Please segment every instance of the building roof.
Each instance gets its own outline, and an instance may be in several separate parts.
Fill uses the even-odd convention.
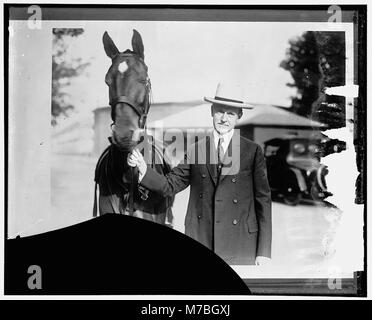
[[[180,112],[188,110],[202,103],[202,101],[198,100],[197,101],[175,102],[152,103],[148,114],[147,123],[150,123],[164,118],[170,115],[174,115]],[[111,106],[106,106],[104,107],[100,107],[93,110],[94,114],[105,113],[111,113]]]
[[[323,128],[327,127],[326,125],[309,119],[288,111],[280,107],[269,105],[261,105],[255,104],[255,108],[251,110],[244,110],[242,118],[239,121],[238,126],[251,125],[251,126],[286,127]],[[192,107],[190,107],[178,113],[170,115],[159,120],[147,123],[149,128],[155,128],[159,127],[168,128],[208,128],[212,127],[211,112],[210,103],[205,103]]]

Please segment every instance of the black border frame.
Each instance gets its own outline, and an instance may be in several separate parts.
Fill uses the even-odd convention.
[[[367,125],[366,109],[367,95],[367,5],[340,5],[342,9],[346,9],[347,15],[343,17],[343,22],[353,22],[354,26],[355,59],[354,64],[356,66],[354,79],[359,86],[359,96],[356,100],[355,106],[359,106],[354,112],[360,122],[354,131],[354,145],[357,151],[361,150],[363,155],[361,162],[363,178],[362,202],[364,206],[364,271],[356,272],[353,279],[341,279],[348,286],[343,293],[338,290],[334,293],[327,288],[327,279],[243,279],[250,287],[253,294],[264,295],[297,295],[304,296],[311,295],[336,296],[367,297],[367,191],[367,149],[366,145]],[[230,17],[240,11],[255,10],[285,11],[292,13],[293,20],[288,20],[287,18],[262,20],[256,14],[252,15],[255,21],[261,21],[326,22],[328,5],[162,5],[115,5],[109,4],[105,5],[69,4],[42,4],[38,5],[43,9],[43,20],[62,20],[58,15],[65,15],[63,13],[55,14],[60,8],[69,10],[78,8],[89,9],[108,9],[125,9],[139,11],[139,16],[133,17],[133,11],[130,14],[130,20],[145,20],[140,11],[149,10],[153,16],[155,10],[163,10],[170,11],[173,15],[181,13],[177,21],[247,21],[242,15],[237,15],[234,20]],[[8,49],[9,33],[8,28],[10,20],[27,20],[27,10],[22,10],[30,6],[25,4],[13,4],[7,3],[3,5],[4,15],[4,100],[4,220],[4,260],[6,260],[6,240],[8,236],[8,155],[8,141],[9,137],[8,116],[9,107],[8,103],[9,87],[9,54]],[[80,12],[75,15],[70,13],[67,18],[63,16],[63,20],[102,20],[86,10],[85,15]],[[174,21],[174,17],[166,19],[157,12],[158,16],[151,20],[155,21]],[[205,20],[205,15],[211,15],[219,12],[224,9],[223,20],[218,13],[216,17]],[[120,19],[115,15],[111,15],[103,20],[128,20],[121,15]],[[181,18],[198,11],[202,13],[197,20],[195,15],[190,19]],[[296,10],[300,11],[305,10],[309,11],[307,16],[293,15]],[[325,17],[319,18],[319,10],[325,11]],[[102,17],[106,12],[99,12],[98,15]],[[230,18],[226,18],[226,10],[228,11]],[[357,138],[362,134],[362,139]],[[311,18],[316,20],[305,20]]]

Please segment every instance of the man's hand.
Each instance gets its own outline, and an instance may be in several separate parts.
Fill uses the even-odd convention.
[[[255,265],[261,266],[268,265],[266,264],[270,263],[271,259],[267,257],[261,256],[257,256],[255,261]]]
[[[138,167],[139,173],[139,181],[141,181],[147,170],[147,166],[141,153],[135,149],[128,155],[127,161],[128,165],[132,167]]]

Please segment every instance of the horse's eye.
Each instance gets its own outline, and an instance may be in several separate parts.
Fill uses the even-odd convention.
[[[111,85],[112,83],[112,77],[108,74],[106,74],[105,79],[105,81],[107,85]]]

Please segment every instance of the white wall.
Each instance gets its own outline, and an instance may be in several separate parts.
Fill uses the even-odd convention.
[[[42,220],[48,219],[50,211],[50,145],[51,123],[51,74],[52,34],[51,29],[45,28],[28,30],[27,21],[10,21],[12,31],[9,40],[9,175],[8,222],[8,236],[12,237],[25,231]]]

